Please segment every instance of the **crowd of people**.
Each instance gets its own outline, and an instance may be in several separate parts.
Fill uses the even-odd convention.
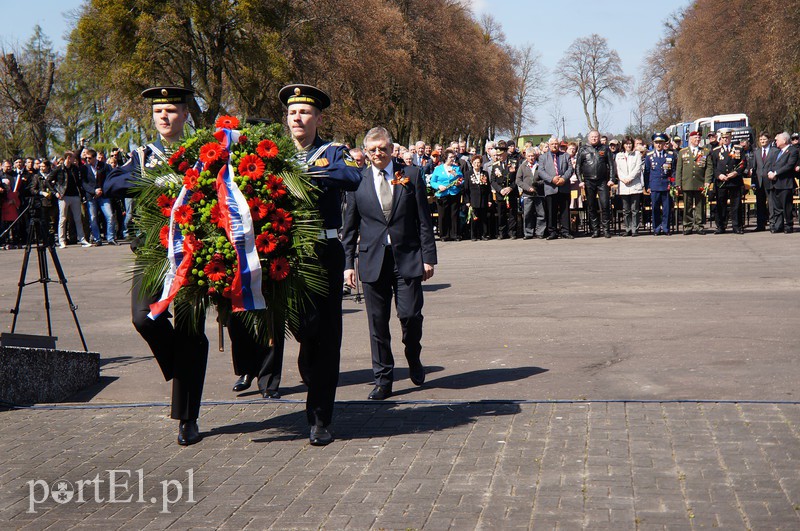
[[[646,232],[663,236],[680,229],[685,234],[705,234],[709,219],[713,222],[714,233],[743,233],[743,198],[749,194],[755,199],[756,231],[793,232],[793,205],[800,169],[797,159],[800,152],[800,135],[783,133],[774,136],[761,132],[756,149],[748,138],[734,143],[730,129],[709,133],[702,147],[700,133],[691,133],[686,147],[681,148],[682,138],[656,134],[647,142],[641,138],[609,138],[591,130],[584,145],[554,137],[536,146],[526,142],[520,151],[514,141],[488,141],[482,155],[462,141],[453,141],[446,147],[419,141],[407,147],[395,144],[393,155],[401,163],[418,167],[427,181],[432,209],[438,218],[436,229],[441,241],[504,239],[544,239],[573,238],[583,232],[594,238],[612,238],[616,211],[620,213],[620,236],[636,236]],[[366,156],[358,149],[351,150],[360,165],[366,165]],[[672,215],[677,207],[683,216]]]
[[[56,244],[62,249],[72,242],[87,248],[104,244],[117,245],[118,240],[127,239],[131,220],[131,205],[129,200],[113,200],[104,196],[102,186],[107,173],[124,162],[125,156],[117,149],[108,155],[85,145],[84,140],[76,150],[68,150],[58,157],[41,159],[32,157],[3,160],[0,169],[0,201],[2,208],[0,219],[0,245],[5,249],[21,247],[27,244],[31,218],[41,220],[41,238]]]

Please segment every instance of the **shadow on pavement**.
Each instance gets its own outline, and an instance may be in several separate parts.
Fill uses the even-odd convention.
[[[100,376],[97,383],[80,391],[74,395],[71,396],[65,401],[70,402],[89,402],[102,391],[113,382],[120,378],[116,376]]]
[[[332,428],[335,437],[340,440],[357,439],[366,439],[445,430],[475,423],[480,417],[514,415],[520,412],[519,404],[495,403],[486,401],[461,404],[404,406],[391,402],[346,404],[336,406]],[[265,431],[264,437],[250,439],[255,443],[263,443],[293,440],[308,437],[308,428],[305,411],[298,411],[274,417],[258,422],[247,422],[214,428],[203,434],[207,436],[226,434],[241,434]]]
[[[424,385],[425,387],[449,389],[467,389],[476,387],[520,380],[549,371],[547,368],[531,367],[495,368],[477,370],[464,373],[445,376],[432,380],[429,379]],[[406,393],[412,390],[405,390]]]
[[[444,289],[450,288],[452,285],[448,283],[434,284],[429,284],[423,283],[422,288],[424,292],[433,292],[438,291]]]

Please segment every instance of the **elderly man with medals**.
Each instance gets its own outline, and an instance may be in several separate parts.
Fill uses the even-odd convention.
[[[689,146],[680,150],[677,160],[676,169],[676,185],[682,193],[684,200],[683,231],[684,235],[695,234],[705,234],[703,223],[703,215],[705,208],[704,193],[711,180],[706,176],[710,150],[706,147],[699,146],[701,136],[698,131],[694,131],[689,134]]]

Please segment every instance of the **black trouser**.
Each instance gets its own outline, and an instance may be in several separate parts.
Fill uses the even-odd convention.
[[[556,233],[569,234],[570,220],[569,211],[570,193],[558,193],[546,196],[545,200],[547,212],[547,225],[548,233],[552,234]]]
[[[184,313],[176,310],[175,326],[169,321],[169,312],[164,312],[154,320],[147,317],[150,310],[149,305],[158,300],[159,296],[141,296],[141,274],[136,274],[133,279],[131,304],[133,324],[142,337],[147,342],[167,381],[172,380],[172,395],[171,418],[181,420],[194,420],[198,418],[206,370],[209,344],[204,331],[206,318],[201,319],[196,332],[191,332],[189,324],[180,318]]]
[[[391,246],[386,246],[380,274],[375,282],[364,283],[364,293],[370,333],[370,343],[373,371],[376,385],[391,385],[393,381],[394,358],[392,354],[389,322],[391,315],[391,301],[394,294],[396,312],[401,324],[402,340],[405,347],[405,356],[411,366],[420,360],[423,317],[422,313],[423,299],[421,284],[421,277],[406,279],[401,276],[397,270]]]
[[[620,195],[622,203],[624,221],[626,233],[633,234],[638,233],[641,225],[641,205],[642,193],[632,193],[634,194]]]
[[[327,239],[317,243],[315,250],[326,277],[327,291],[325,295],[312,294],[309,312],[300,332],[301,336],[298,364],[301,377],[308,387],[306,412],[309,425],[326,426],[331,423],[339,374],[342,334],[342,299],[344,264],[344,252],[341,242],[337,239]]]
[[[757,229],[765,229],[770,220],[770,215],[768,211],[767,198],[768,194],[762,185],[755,189],[755,197],[757,225]]]
[[[587,206],[587,210],[591,232],[594,233],[600,233],[601,225],[604,232],[610,232],[610,221],[611,217],[609,188],[606,180],[588,179],[585,182],[585,187]],[[598,205],[599,203],[600,215],[598,220]]]
[[[717,189],[717,197],[716,220],[717,229],[724,231],[727,226],[728,217],[730,217],[731,222],[734,232],[741,230],[741,226],[739,214],[741,203],[741,188],[737,186],[730,187],[724,186]]]
[[[770,222],[771,230],[779,232],[784,230],[793,229],[793,189],[779,189],[771,188],[769,197],[772,214]]]
[[[473,218],[470,222],[470,229],[471,239],[475,239],[479,238],[488,237],[487,226],[487,208],[473,208]]]
[[[271,346],[266,346],[255,339],[245,323],[233,313],[228,321],[228,329],[231,342],[231,350],[234,373],[238,376],[248,375],[258,379],[258,387],[260,391],[277,391],[280,385],[285,341],[283,320],[279,317],[271,314],[272,321],[269,326],[273,342]]]
[[[459,235],[459,225],[458,221],[460,200],[460,195],[447,195],[437,198],[437,206],[439,235],[442,240],[449,239],[457,239]]]
[[[512,192],[505,197],[498,193],[496,202],[497,206],[498,226],[498,238],[506,237],[510,236],[517,237],[517,226],[518,198],[516,193]]]

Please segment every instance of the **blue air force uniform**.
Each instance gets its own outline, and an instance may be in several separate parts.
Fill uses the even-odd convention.
[[[652,216],[652,227],[654,234],[669,234],[670,206],[669,192],[675,168],[675,155],[673,151],[664,149],[655,150],[648,152],[645,159],[644,170],[645,188],[651,190]],[[654,135],[654,141],[666,142],[666,135]]]

